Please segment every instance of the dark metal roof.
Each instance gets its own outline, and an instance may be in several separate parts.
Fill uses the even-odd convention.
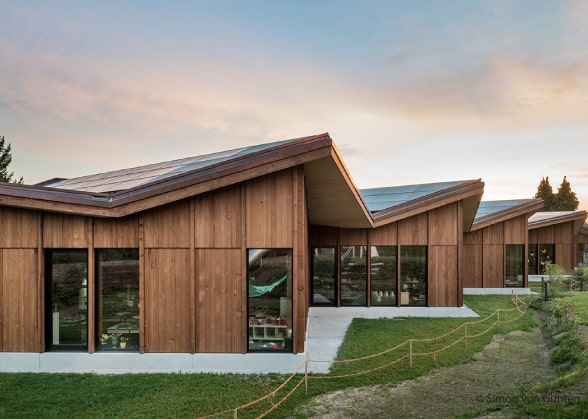
[[[575,230],[577,233],[586,221],[587,213],[584,209],[579,211],[565,211],[543,212],[538,212],[529,218],[528,223],[529,229],[541,228],[546,226],[568,222],[574,222]]]
[[[299,140],[293,139],[246,147],[209,154],[141,166],[69,179],[45,182],[42,186],[54,188],[95,193],[111,193],[139,187],[179,175],[208,167],[220,163],[242,157],[278,146]]]
[[[388,187],[384,187],[367,189],[361,189],[360,192],[362,198],[370,211],[375,212],[394,207],[444,190],[449,189],[468,181],[454,181],[450,182],[446,182]]]
[[[520,199],[518,200],[510,200],[488,201],[482,201],[479,206],[476,215],[476,220],[491,215],[509,210],[511,210],[515,208],[533,201],[532,199]]]
[[[491,201],[482,201],[479,206],[473,223],[470,231],[474,231],[520,216],[530,217],[529,215],[543,208],[543,201],[540,199],[532,199],[507,200]]]

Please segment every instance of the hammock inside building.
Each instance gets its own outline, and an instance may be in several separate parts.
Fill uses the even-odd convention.
[[[266,294],[270,292],[279,285],[285,280],[287,279],[287,274],[275,282],[271,284],[263,286],[259,286],[253,285],[254,278],[249,277],[249,297],[257,297]]]

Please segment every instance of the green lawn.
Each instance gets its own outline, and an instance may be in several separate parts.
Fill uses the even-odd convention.
[[[197,417],[237,407],[269,394],[289,377],[280,375],[174,374],[103,375],[85,374],[19,374],[0,374],[0,417],[123,417]],[[511,330],[532,328],[536,323],[530,312],[513,322],[503,322],[514,316],[513,312],[503,312],[499,326],[474,339],[468,339],[467,348],[463,340],[450,348],[432,356],[416,356],[417,352],[428,351],[465,336],[462,324],[476,319],[383,319],[375,320],[357,319],[353,321],[340,350],[339,359],[350,359],[378,353],[410,339],[432,338],[457,330],[436,343],[414,343],[413,368],[409,367],[408,360],[386,367],[399,357],[407,354],[397,351],[357,363],[336,364],[330,376],[334,376],[373,370],[372,372],[351,377],[326,379],[310,378],[308,384],[308,397],[301,386],[278,410],[267,417],[283,417],[284,411],[293,412],[296,405],[306,401],[311,396],[346,387],[393,383],[420,375],[438,366],[465,362],[491,340],[493,334],[507,332]],[[509,309],[513,307],[509,296],[467,296],[466,303],[484,318],[499,308]],[[254,417],[262,413],[272,405],[266,402],[239,412],[239,417]],[[481,332],[494,322],[494,318],[468,327],[468,337]],[[276,403],[303,378],[299,375],[272,398]],[[231,413],[224,417],[233,417]]]

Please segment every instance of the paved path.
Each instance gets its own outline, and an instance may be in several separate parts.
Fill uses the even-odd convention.
[[[353,318],[375,318],[416,317],[479,317],[476,313],[465,305],[464,307],[373,307],[369,308],[363,307],[311,307],[309,313],[309,320],[307,338],[307,360],[333,361],[336,357],[338,349]],[[314,363],[310,362],[309,371],[315,373],[328,373],[332,362],[322,362]]]

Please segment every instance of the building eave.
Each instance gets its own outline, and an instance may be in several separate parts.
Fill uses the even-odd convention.
[[[500,223],[519,216],[523,216],[529,217],[533,214],[542,209],[544,205],[543,200],[539,199],[533,199],[522,204],[514,206],[504,210],[500,211],[475,219],[470,230],[471,232],[482,229],[492,225]]]
[[[448,204],[462,200],[464,201],[463,227],[464,231],[468,231],[472,224],[484,190],[484,183],[479,179],[465,181],[453,187],[418,198],[390,208],[375,212],[372,215],[374,222],[374,226],[377,227],[408,218],[412,216],[444,206]]]

